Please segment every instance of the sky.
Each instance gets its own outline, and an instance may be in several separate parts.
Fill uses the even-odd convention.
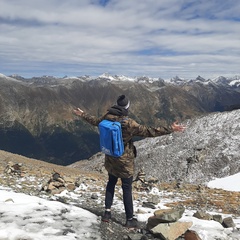
[[[0,0],[0,73],[7,75],[16,74],[26,77],[49,75],[58,77],[69,76],[81,76],[85,75],[98,76],[106,72],[112,75],[123,75],[131,77],[140,76],[146,76],[167,79],[178,76],[188,79],[194,79],[199,75],[205,78],[210,78],[220,76],[232,76],[240,74],[239,64],[240,60],[240,0],[227,0],[223,1],[215,0],[163,0],[159,1],[153,0],[67,0]]]
[[[70,204],[66,205],[66,204],[20,193],[16,193],[7,188],[0,186],[0,214],[1,218],[0,225],[0,239],[10,240],[21,239],[48,240],[46,239],[56,240],[60,238],[63,240],[90,239],[100,240],[101,238],[99,233],[100,223],[100,218],[92,213],[83,209]],[[221,239],[237,239],[240,237],[240,233],[235,231],[231,228],[223,228],[221,224],[215,221],[202,220],[192,217],[194,211],[186,210],[185,211],[182,217],[179,221],[192,221],[193,225],[190,229],[197,232],[200,237],[204,240]],[[212,188],[221,188],[230,191],[240,191],[240,184],[235,184],[240,182],[240,173],[220,179],[215,179],[207,184]],[[147,221],[148,217],[153,215],[154,210],[149,208],[146,214],[140,214],[137,216],[139,221]],[[165,208],[163,205],[172,200],[166,199],[164,200],[161,192],[160,192],[153,187],[152,192],[161,196],[161,209]],[[237,228],[240,229],[240,218],[235,217],[233,220]],[[67,196],[66,191],[59,195],[62,196]],[[223,215],[223,217],[233,217],[232,215]],[[122,202],[120,200],[118,204],[122,206]],[[71,195],[76,199],[77,195]],[[136,210],[136,205],[133,206]],[[229,237],[234,236],[235,238]]]

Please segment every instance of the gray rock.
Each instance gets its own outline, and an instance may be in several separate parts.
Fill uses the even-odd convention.
[[[220,223],[221,225],[223,221],[222,215],[217,214],[219,215],[214,215],[212,216],[214,221],[216,221]]]
[[[154,215],[163,222],[175,222],[179,220],[182,216],[185,210],[185,208],[181,207],[183,208],[178,208],[168,209],[158,210],[154,212]]]
[[[211,214],[201,211],[197,211],[197,212],[193,214],[193,216],[199,219],[206,220],[212,220],[213,218]]]
[[[191,222],[175,222],[173,223],[166,223],[160,224],[153,228],[151,231],[153,234],[163,240],[174,240],[176,239],[183,234],[191,227],[193,223]]]
[[[160,202],[160,197],[157,195],[152,195],[148,197],[148,202],[150,202],[156,205]]]
[[[91,196],[91,199],[98,199],[98,195],[95,193],[94,192]]]
[[[142,207],[154,209],[156,209],[156,205],[155,207],[154,203],[150,202],[143,202]]]
[[[232,217],[226,217],[228,218],[224,218],[222,223],[223,227],[228,228],[233,227],[234,228],[235,227],[235,223],[233,221]]]

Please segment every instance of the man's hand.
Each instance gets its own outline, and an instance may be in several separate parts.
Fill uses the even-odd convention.
[[[171,126],[172,130],[175,131],[182,132],[187,128],[185,126],[181,125],[178,124],[178,122],[174,122]]]
[[[81,116],[83,115],[83,110],[82,110],[79,108],[75,109],[73,111],[76,115]]]

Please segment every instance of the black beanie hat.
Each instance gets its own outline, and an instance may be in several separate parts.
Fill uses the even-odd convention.
[[[122,107],[126,109],[128,109],[130,104],[130,102],[126,96],[124,95],[122,95],[118,97],[117,101],[117,105]]]

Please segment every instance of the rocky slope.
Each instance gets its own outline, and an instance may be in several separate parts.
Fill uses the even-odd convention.
[[[106,182],[106,174],[94,172],[51,164],[34,159],[30,159],[19,155],[9,153],[4,151],[0,151],[0,186],[9,188],[15,191],[27,194],[32,196],[36,196],[53,201],[59,201],[66,204],[83,208],[90,211],[99,216],[103,213],[104,201],[104,190]],[[150,208],[154,211],[155,206],[160,200],[165,207],[173,208],[184,207],[187,215],[194,211],[213,212],[219,213],[219,216],[227,214],[235,219],[240,216],[239,202],[240,198],[240,192],[234,192],[226,191],[219,189],[211,189],[205,186],[197,184],[189,184],[183,183],[179,185],[177,182],[167,183],[150,180],[148,182],[144,177],[135,181],[133,185],[133,191],[136,213],[139,215],[150,212]],[[109,224],[101,222],[99,217],[100,231],[98,234],[103,240],[126,239],[134,240],[147,239],[162,239],[158,237],[155,237],[149,232],[145,230],[131,232],[122,226],[125,221],[122,205],[121,183],[116,185],[116,192],[114,204],[114,220]],[[222,239],[227,240],[237,240],[239,236],[239,228],[234,228],[226,229],[222,228]],[[71,188],[59,188],[62,183],[72,181],[75,185]],[[74,229],[70,229],[63,232],[64,237],[70,230],[74,235]],[[142,229],[146,229],[146,222],[141,222]],[[179,240],[189,239],[182,236],[177,239]],[[204,230],[206,237],[212,234],[208,235],[206,230]],[[48,190],[43,187],[49,184]],[[161,198],[157,195],[159,190]],[[211,237],[207,239],[220,239]],[[54,184],[55,188],[49,186]],[[10,172],[9,169],[16,169]],[[11,199],[6,199],[6,201],[11,201]],[[57,178],[54,174],[58,173]]]
[[[240,171],[240,110],[219,113],[213,113],[184,122],[188,128],[182,133],[176,133],[155,138],[148,138],[135,143],[138,153],[135,163],[136,167],[136,174],[142,170],[146,173],[146,179],[155,178],[162,182],[169,182],[176,181],[184,183],[203,183],[212,179],[231,175]],[[77,162],[71,165],[75,168],[101,172],[103,168],[104,157],[100,152],[88,160]]]

